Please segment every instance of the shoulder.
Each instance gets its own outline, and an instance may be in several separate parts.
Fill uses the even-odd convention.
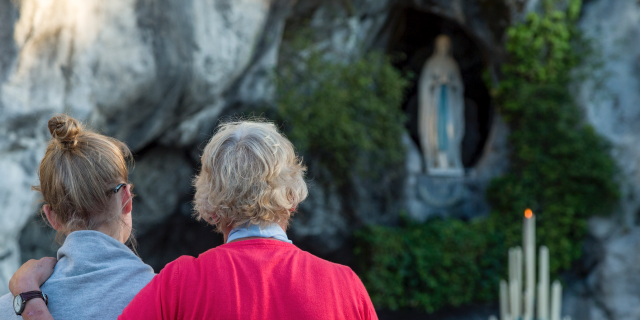
[[[167,267],[171,267],[174,268],[182,266],[187,266],[194,263],[197,259],[196,257],[190,256],[182,255],[184,256],[181,256],[175,260],[167,264]]]
[[[214,261],[220,260],[220,256],[230,254],[221,246],[207,250],[196,258],[192,256],[181,256],[175,260],[169,263],[159,272],[158,276],[164,279],[174,278],[175,281],[178,278],[191,277],[198,273],[201,273],[210,264]]]
[[[9,301],[11,304],[13,301],[13,297],[11,293],[7,293],[7,294],[0,296],[0,307],[3,307],[5,302]]]
[[[344,281],[348,281],[350,282],[356,280],[359,282],[359,278],[351,268],[345,265],[340,264],[328,261],[305,251],[299,250],[302,258],[314,269],[318,272],[320,272],[325,275],[339,278]]]
[[[21,319],[21,317],[17,316],[13,308],[13,296],[10,292],[0,297],[0,319],[5,319],[9,320],[14,319]]]
[[[350,267],[325,260],[303,251],[300,251],[307,255],[308,258],[317,268],[310,268],[313,272],[320,276],[323,282],[338,285],[343,290],[359,301],[358,304],[371,304],[369,296],[364,285],[359,277]]]
[[[194,267],[197,259],[191,256],[182,256],[167,264],[161,271],[158,275],[164,277],[176,277],[181,273],[188,272]]]
[[[334,288],[339,288],[338,291],[342,291],[344,295],[352,298],[346,299],[342,302],[349,303],[354,303],[361,310],[365,310],[366,312],[375,314],[370,299],[366,289],[357,274],[348,266],[330,262],[303,251],[307,257],[316,268],[306,268],[312,273],[321,280],[324,285],[330,285],[332,292],[336,292]],[[369,318],[374,319],[377,317],[370,317]]]

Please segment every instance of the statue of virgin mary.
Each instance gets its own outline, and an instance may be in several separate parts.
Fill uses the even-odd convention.
[[[464,89],[459,68],[451,53],[451,39],[445,35],[441,35],[436,38],[434,54],[428,59],[422,71],[419,83],[419,129],[420,141],[428,175],[441,176],[464,176],[464,169],[461,158],[461,145],[464,134]]]

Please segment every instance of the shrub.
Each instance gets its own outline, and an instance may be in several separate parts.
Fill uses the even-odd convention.
[[[569,268],[572,262],[581,255],[581,246],[586,230],[586,219],[590,216],[609,212],[619,196],[618,186],[615,181],[616,168],[605,140],[598,135],[592,127],[583,121],[583,115],[574,102],[569,87],[573,70],[583,61],[585,52],[578,52],[576,48],[588,49],[574,25],[580,6],[580,0],[571,0],[567,12],[553,10],[554,1],[545,1],[547,13],[543,16],[529,14],[525,23],[508,29],[507,50],[511,59],[503,66],[504,79],[494,91],[500,113],[513,131],[509,138],[512,149],[510,155],[510,173],[494,180],[488,192],[488,198],[493,208],[492,218],[505,222],[509,225],[520,226],[522,209],[530,206],[537,215],[538,243],[547,245],[550,250],[550,271],[554,272]],[[505,239],[510,246],[520,242],[520,228],[512,228]]]
[[[285,132],[300,152],[313,158],[331,173],[333,180],[339,184],[347,182],[353,173],[369,173],[375,175],[389,166],[401,165],[404,155],[404,149],[401,141],[405,120],[401,107],[404,92],[407,82],[383,54],[371,53],[351,63],[336,62],[325,59],[320,52],[307,50],[305,54],[298,55],[279,70],[277,79],[278,87],[277,109],[279,117],[285,127]]]
[[[581,112],[574,102],[569,87],[573,70],[582,60],[583,55],[575,49],[586,46],[574,26],[581,1],[571,0],[566,12],[555,10],[553,1],[545,1],[545,15],[530,14],[524,22],[509,28],[506,48],[510,58],[503,66],[502,80],[493,90],[499,111],[510,127],[510,168],[507,174],[492,181],[487,196],[493,210],[487,219],[466,223],[455,220],[431,221],[423,224],[405,223],[397,227],[370,226],[358,232],[356,253],[360,259],[360,272],[374,302],[378,307],[391,308],[416,307],[432,312],[445,306],[457,306],[468,303],[493,300],[497,297],[499,278],[506,278],[507,248],[522,244],[522,217],[525,208],[532,208],[537,217],[537,242],[550,248],[550,269],[553,275],[568,268],[581,254],[581,246],[586,230],[586,219],[591,216],[610,212],[619,195],[618,187],[614,178],[617,169],[608,153],[607,143],[583,120]]]
[[[466,303],[474,298],[476,289],[482,276],[482,272],[479,259],[486,246],[486,239],[477,232],[476,225],[470,225],[459,220],[437,220],[423,225],[405,221],[399,229],[380,226],[372,226],[357,233],[356,237],[367,246],[357,248],[356,254],[362,257],[371,257],[366,259],[368,267],[362,268],[361,276],[375,305],[395,309],[399,307],[421,307],[430,313],[446,305],[457,306]]]

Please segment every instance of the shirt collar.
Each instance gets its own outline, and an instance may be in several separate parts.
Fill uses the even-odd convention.
[[[259,225],[248,223],[246,223],[231,230],[228,237],[227,242],[228,243],[234,240],[243,238],[252,237],[275,238],[274,239],[289,243],[293,243],[288,238],[285,232],[278,224],[274,223],[269,224],[263,227]]]

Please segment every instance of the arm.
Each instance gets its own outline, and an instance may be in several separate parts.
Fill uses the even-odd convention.
[[[33,299],[28,301],[22,314],[22,318],[26,320],[54,320],[49,311],[45,302],[41,299]]]
[[[50,277],[53,272],[57,260],[54,258],[46,257],[39,260],[29,260],[14,274],[9,283],[9,289],[14,296],[23,292],[39,290],[40,286]],[[22,314],[23,319],[30,320],[54,320],[49,312],[45,302],[41,299],[33,299],[28,301]]]

